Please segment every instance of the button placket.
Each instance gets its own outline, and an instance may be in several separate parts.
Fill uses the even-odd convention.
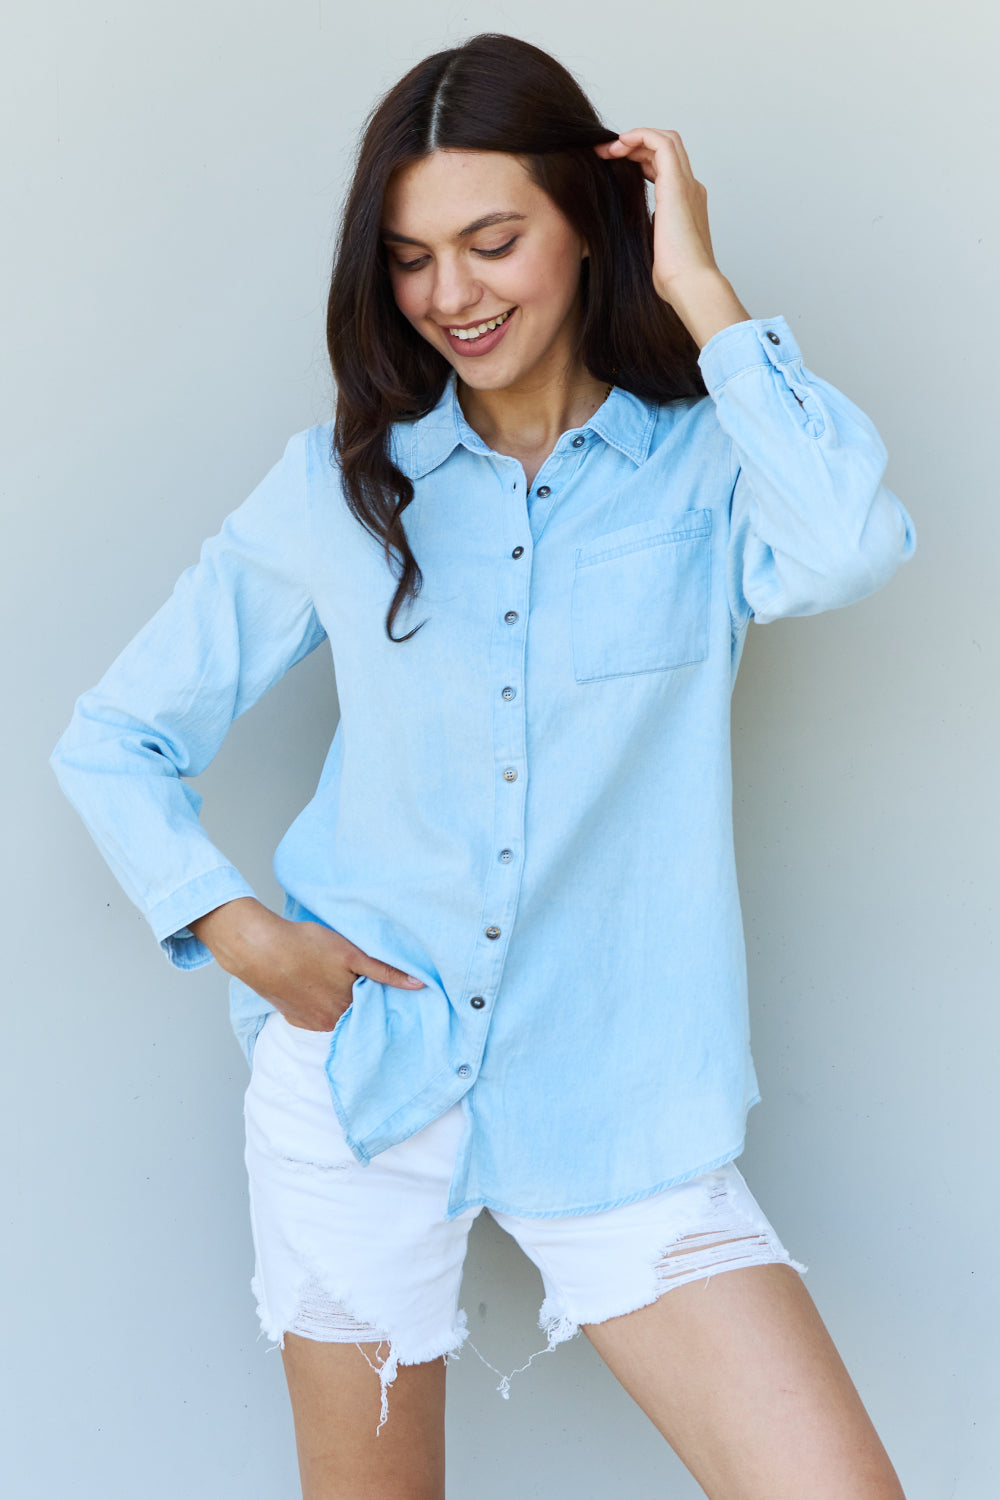
[[[527,598],[530,582],[530,569],[515,572],[518,586],[510,603],[518,603],[521,608],[508,608],[503,612],[498,644],[503,656],[502,672],[507,676],[500,689],[501,702],[494,717],[497,733],[495,750],[508,791],[498,801],[494,831],[500,836],[495,845],[497,852],[494,878],[508,876],[498,888],[501,906],[488,905],[489,914],[495,918],[483,931],[491,944],[505,943],[511,920],[501,921],[500,912],[505,908],[512,913],[517,893],[511,889],[511,867],[515,862],[512,844],[523,837],[524,806],[516,768],[510,761],[524,756],[525,740],[524,702],[517,680],[523,680],[527,618]],[[512,558],[516,552],[523,555],[523,547],[511,549]],[[501,590],[507,579],[501,578]]]
[[[523,846],[524,788],[519,772],[525,757],[525,710],[523,679],[531,572],[531,531],[523,482],[508,484],[501,513],[502,518],[497,559],[497,608],[490,646],[489,675],[493,683],[492,748],[497,785],[493,801],[492,849],[482,891],[481,921],[463,986],[468,1033],[455,1058],[455,1071],[461,1079],[475,1076],[499,987],[519,894],[521,861],[515,854]]]
[[[531,505],[531,525],[533,538],[536,542],[544,529],[554,506],[565,494],[585,455],[587,437],[578,433],[570,440],[564,434],[559,440],[555,448],[536,476],[536,487],[528,495]]]
[[[532,538],[537,541],[546,524],[554,504],[565,488],[567,455],[561,439],[536,475],[534,483],[528,494]]]

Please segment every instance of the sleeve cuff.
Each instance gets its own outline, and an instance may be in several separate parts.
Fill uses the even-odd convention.
[[[699,352],[698,363],[709,393],[714,399],[729,380],[756,366],[771,364],[779,369],[801,360],[801,351],[784,317],[780,316],[742,321],[728,326],[712,336]]]
[[[232,865],[223,865],[192,880],[150,910],[149,918],[154,934],[171,963],[180,969],[192,969],[212,962],[212,953],[191,931],[187,924],[228,901],[244,897],[255,897],[255,891]]]

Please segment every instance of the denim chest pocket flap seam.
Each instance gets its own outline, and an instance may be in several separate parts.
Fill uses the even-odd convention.
[[[712,573],[711,554],[712,511],[700,508],[673,517],[635,523],[601,535],[576,548],[570,600],[571,636],[574,678],[580,683],[639,673],[665,671],[703,661],[708,656]]]

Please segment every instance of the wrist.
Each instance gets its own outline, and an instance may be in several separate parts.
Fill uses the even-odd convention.
[[[225,903],[187,924],[192,933],[209,949],[216,961],[227,973],[236,974],[269,937],[273,937],[276,924],[280,924],[283,920],[254,897],[239,897]]]
[[[717,267],[703,267],[678,273],[658,287],[659,295],[670,304],[701,350],[718,331],[738,322],[751,320],[751,315],[739,300],[730,282]]]

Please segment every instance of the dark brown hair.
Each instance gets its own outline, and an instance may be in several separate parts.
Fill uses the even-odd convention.
[[[327,340],[337,392],[333,445],[349,509],[384,546],[388,565],[403,565],[384,625],[391,641],[406,641],[421,627],[395,638],[391,628],[406,599],[417,595],[423,579],[406,537],[401,515],[414,497],[413,483],[391,459],[390,430],[394,423],[418,419],[437,404],[452,367],[444,356],[414,329],[395,304],[380,227],[384,196],[392,173],[439,148],[505,152],[522,158],[530,174],[589,246],[581,271],[581,307],[576,352],[592,375],[656,403],[706,394],[696,344],[671,307],[658,296],[652,284],[653,239],[643,171],[635,162],[599,158],[592,146],[614,139],[572,74],[546,52],[512,36],[485,33],[419,62],[377,102],[365,125],[346,202],[328,302]]]

